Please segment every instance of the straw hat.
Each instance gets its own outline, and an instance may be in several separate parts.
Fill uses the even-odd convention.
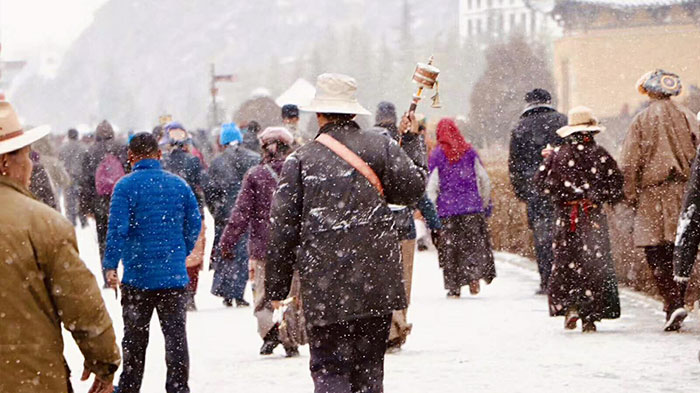
[[[557,134],[561,137],[564,138],[576,133],[583,132],[591,132],[596,133],[604,131],[605,127],[601,126],[590,108],[583,106],[579,106],[570,110],[568,114],[568,125],[557,130]]]
[[[314,98],[309,105],[301,107],[301,110],[309,112],[324,113],[346,114],[369,115],[372,114],[359,103],[356,96],[357,90],[357,84],[354,78],[341,74],[326,73],[319,76],[316,83],[316,93]]]
[[[25,131],[22,127],[16,112],[10,103],[5,101],[0,101],[0,155],[18,150],[33,143],[46,136],[50,133],[50,127],[46,126],[42,126]]]

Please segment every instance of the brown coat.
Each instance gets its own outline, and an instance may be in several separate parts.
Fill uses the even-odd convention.
[[[113,327],[94,277],[79,258],[74,230],[69,222],[54,210],[35,200],[25,188],[0,176],[0,280],[0,392],[25,393],[61,393],[69,391],[69,372],[63,357],[63,343],[61,325],[71,332],[85,359],[84,367],[110,382],[121,361]]]
[[[689,179],[691,165],[696,153],[697,140],[695,134],[698,129],[697,121],[690,111],[669,99],[651,100],[649,107],[636,116],[628,131],[624,142],[620,160],[620,167],[625,179],[624,191],[627,201],[636,211],[634,223],[634,242],[636,247],[653,246],[674,241],[685,183]]]

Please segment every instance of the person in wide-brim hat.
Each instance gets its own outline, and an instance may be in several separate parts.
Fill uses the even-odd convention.
[[[557,130],[557,134],[562,138],[565,138],[573,134],[582,132],[597,133],[604,131],[606,128],[600,125],[598,119],[594,116],[592,111],[590,108],[583,106],[579,106],[570,110],[568,114],[568,125]]]
[[[359,103],[356,96],[357,92],[357,84],[354,78],[346,75],[333,73],[326,73],[319,76],[317,80],[315,96],[309,105],[303,106],[300,109],[307,112],[364,115],[371,115],[371,113]]]
[[[24,130],[15,111],[9,102],[0,102],[0,155],[18,150],[33,143],[46,136],[50,133],[50,126],[45,126],[36,127],[28,130]]]

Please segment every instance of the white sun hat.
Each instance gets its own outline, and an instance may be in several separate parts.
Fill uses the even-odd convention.
[[[30,129],[25,131],[22,127],[17,114],[11,104],[6,101],[0,101],[0,155],[18,150],[35,142],[49,134],[52,129],[48,126],[43,126]]]
[[[575,133],[582,132],[589,132],[596,133],[604,131],[605,127],[601,126],[590,108],[583,106],[579,106],[570,110],[568,114],[568,125],[557,130],[558,135],[563,138],[567,137]]]
[[[370,115],[372,114],[359,103],[356,96],[357,90],[357,84],[354,78],[342,74],[326,73],[321,75],[317,79],[315,96],[309,104],[300,108],[303,111],[319,113],[353,114],[362,115]]]

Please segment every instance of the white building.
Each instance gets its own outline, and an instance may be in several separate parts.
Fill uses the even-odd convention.
[[[518,33],[533,38],[540,35],[551,34],[557,30],[557,26],[548,15],[535,11],[529,7],[526,0],[460,0],[459,13],[459,25],[460,35],[463,40],[502,40],[513,34]]]

